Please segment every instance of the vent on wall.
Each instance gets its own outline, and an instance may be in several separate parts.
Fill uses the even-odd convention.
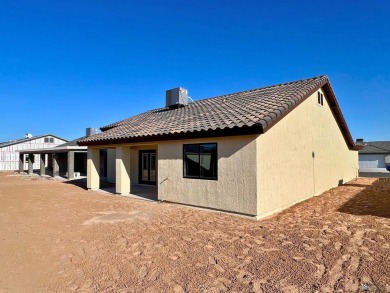
[[[318,92],[318,103],[319,105],[323,105],[323,94],[320,92]]]
[[[54,138],[52,137],[45,137],[44,140],[45,143],[54,143]]]
[[[175,107],[180,107],[188,105],[188,99],[189,101],[188,93],[187,89],[179,87],[177,88],[171,89],[166,91],[166,107],[174,108]]]

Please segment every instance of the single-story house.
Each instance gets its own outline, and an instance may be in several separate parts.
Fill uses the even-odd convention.
[[[27,168],[29,174],[33,174],[34,166],[37,155],[40,162],[39,169],[39,173],[41,176],[50,174],[54,177],[59,176],[64,176],[70,179],[76,178],[83,175],[86,175],[87,165],[87,147],[78,145],[77,142],[80,140],[97,133],[95,128],[86,128],[86,136],[81,137],[53,147],[35,149],[37,148],[21,150],[19,154],[19,172],[21,173],[25,171],[24,158],[27,157]],[[48,162],[45,165],[45,160]]]
[[[357,139],[355,144],[360,144],[363,148],[359,152],[359,172],[373,172],[388,173],[390,170],[390,141],[374,141],[366,142],[362,139]]]
[[[110,168],[114,173],[116,194],[128,195],[132,184],[151,184],[156,186],[159,200],[232,212],[261,218],[267,216],[357,177],[358,171],[358,146],[354,143],[327,76],[320,76],[312,78],[189,102],[186,89],[178,88],[166,92],[166,107],[152,110],[100,128],[102,132],[79,141],[79,145],[88,146],[87,173],[87,187],[92,190],[99,189],[100,150],[105,149],[111,150],[115,157],[115,168]]]
[[[27,149],[41,149],[52,148],[67,142],[67,140],[52,134],[39,135],[35,136],[29,133],[27,133],[24,138],[9,141],[0,143],[0,171],[11,170],[18,170],[22,167],[24,169],[28,168],[28,155],[24,155],[23,157],[20,157],[20,152]],[[41,160],[39,159],[39,155],[33,156],[35,157],[30,157],[32,164],[31,168],[38,169],[41,167]],[[44,165],[46,166],[50,165],[49,158],[46,156],[44,159]]]

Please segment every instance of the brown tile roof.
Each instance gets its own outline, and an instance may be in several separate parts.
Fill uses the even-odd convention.
[[[321,76],[288,83],[245,91],[196,101],[184,107],[173,109],[163,108],[151,110],[133,117],[102,127],[102,132],[79,141],[80,145],[93,145],[109,143],[152,141],[178,138],[207,137],[227,135],[236,135],[252,133],[264,133],[299,104],[321,87],[325,90],[336,119],[350,148],[354,148],[355,146],[332,90],[327,76]]]

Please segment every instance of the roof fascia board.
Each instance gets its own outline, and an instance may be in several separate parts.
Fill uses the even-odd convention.
[[[261,125],[255,125],[251,127],[246,126],[229,128],[213,130],[188,132],[184,133],[179,133],[167,135],[159,135],[144,137],[129,138],[105,140],[82,142],[78,144],[81,146],[86,146],[109,145],[113,144],[134,143],[153,142],[174,140],[189,139],[206,138],[215,137],[238,136],[252,134],[261,134],[263,131]]]

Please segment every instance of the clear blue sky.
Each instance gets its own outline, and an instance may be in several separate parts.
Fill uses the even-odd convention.
[[[353,137],[362,137],[368,140],[390,140],[390,1],[384,0],[276,1],[132,1],[72,0],[40,1],[0,0],[0,88],[1,114],[0,142],[20,138],[28,132],[34,135],[51,133],[71,140],[84,135],[86,126],[98,128],[153,108],[165,106],[165,90],[179,86],[186,87],[194,100],[325,74],[329,77]]]

